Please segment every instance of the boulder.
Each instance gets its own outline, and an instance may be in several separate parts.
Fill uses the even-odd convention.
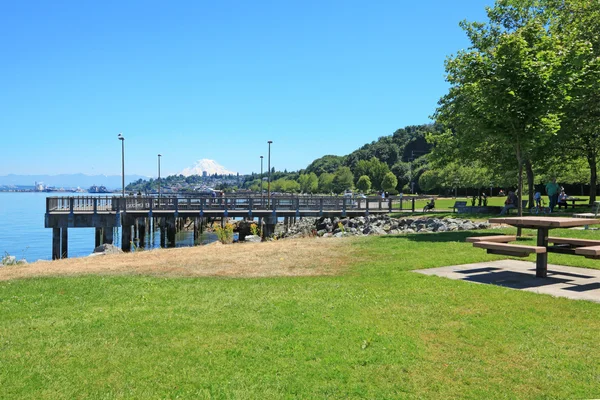
[[[261,237],[257,235],[247,235],[245,238],[245,240],[246,242],[257,243],[262,241]]]
[[[123,253],[123,251],[118,247],[111,244],[103,244],[103,245],[96,247],[93,252],[95,254],[105,254],[103,255],[110,254],[114,254]]]

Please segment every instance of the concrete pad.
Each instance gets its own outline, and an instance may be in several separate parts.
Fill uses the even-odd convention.
[[[577,300],[586,300],[600,303],[600,270],[548,264],[548,278],[536,278],[535,273],[535,262],[512,260],[502,260],[419,270],[415,270],[415,272],[427,275],[434,275],[454,279],[483,284],[490,284],[537,293],[547,294],[557,297],[564,297]]]

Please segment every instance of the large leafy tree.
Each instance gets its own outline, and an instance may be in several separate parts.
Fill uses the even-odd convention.
[[[349,167],[342,166],[335,171],[333,182],[333,192],[340,193],[346,190],[353,188],[354,177]]]
[[[318,188],[318,176],[312,172],[308,174],[301,174],[298,179],[298,182],[300,186],[300,190],[304,193],[313,193],[317,192]]]
[[[561,158],[563,163],[571,163],[573,159],[583,155],[587,161],[589,168],[590,200],[595,202],[598,177],[597,173],[600,150],[600,2],[596,0],[545,0],[553,16],[551,30],[565,45],[565,60],[562,65],[563,78],[568,84],[568,101],[563,110],[564,114],[559,139],[560,146],[565,151]]]
[[[379,190],[383,189],[382,186],[382,182],[385,176],[390,170],[387,164],[374,157],[369,160],[362,160],[358,162],[354,171],[354,175],[357,179],[364,175],[368,176],[371,182],[374,189]]]
[[[451,86],[448,94],[441,99],[436,114],[438,120],[451,128],[458,141],[460,154],[468,158],[485,155],[482,161],[493,156],[489,151],[493,149],[501,149],[512,154],[514,165],[518,171],[518,193],[523,193],[522,171],[540,154],[539,150],[546,147],[560,128],[560,107],[565,99],[562,88],[557,82],[558,67],[560,63],[559,43],[549,34],[547,22],[541,15],[535,1],[499,0],[493,8],[488,9],[489,23],[461,23],[471,43],[471,47],[446,60],[447,79]],[[523,211],[519,203],[519,215]],[[529,186],[533,185],[532,175]]]

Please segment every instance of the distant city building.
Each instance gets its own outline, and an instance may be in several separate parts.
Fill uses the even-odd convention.
[[[203,171],[202,173],[202,177],[207,177],[208,176],[208,172],[207,171]]]

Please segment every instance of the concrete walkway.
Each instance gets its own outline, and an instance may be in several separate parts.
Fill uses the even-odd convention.
[[[526,261],[512,260],[508,259],[488,262],[451,266],[413,271],[424,274],[433,275],[477,283],[490,284],[516,289],[579,300],[586,300],[600,303],[600,270],[554,265],[548,264],[548,278],[536,278],[535,273],[535,263]]]

